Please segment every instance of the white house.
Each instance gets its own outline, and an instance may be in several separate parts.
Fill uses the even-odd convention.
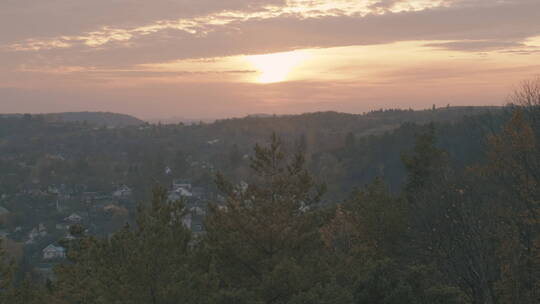
[[[175,190],[179,188],[183,188],[189,190],[191,190],[192,186],[191,183],[190,183],[187,181],[179,179],[177,179],[173,181],[172,185],[172,189]]]
[[[115,191],[114,191],[112,195],[115,197],[119,198],[123,198],[128,197],[132,195],[132,190],[128,187],[126,185],[122,185],[122,186]]]
[[[79,215],[75,213],[72,213],[71,215],[63,219],[66,221],[72,223],[80,223],[82,221],[82,217]]]
[[[194,195],[192,191],[192,185],[187,181],[179,179],[177,179],[173,181],[172,185],[172,189],[168,194],[168,201],[176,201],[182,199],[180,198],[189,197],[193,197]]]
[[[58,259],[65,258],[66,254],[65,249],[62,247],[51,244],[49,245],[43,249],[43,259],[47,260],[52,259]]]
[[[207,212],[200,207],[196,206],[195,207],[191,207],[189,210],[190,213],[197,216],[205,216]]]
[[[60,190],[55,186],[49,186],[47,190],[48,192],[48,193],[57,195],[60,194]]]
[[[179,200],[182,198],[187,197],[193,197],[193,193],[187,189],[185,188],[178,188],[174,190],[169,192],[168,195],[167,200],[173,202]]]
[[[59,154],[47,154],[46,157],[47,159],[61,161],[65,161],[66,159],[63,155],[58,153]]]
[[[70,233],[68,232],[64,238],[64,239],[68,241],[74,240],[77,238],[75,237]]]

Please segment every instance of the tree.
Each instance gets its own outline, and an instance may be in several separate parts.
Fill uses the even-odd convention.
[[[511,93],[508,99],[511,111],[517,109],[534,130],[540,130],[540,76],[530,80],[526,80],[521,83],[518,88]],[[540,141],[540,132],[535,132],[536,141]]]
[[[533,122],[527,119],[521,108],[517,108],[501,133],[490,137],[490,148],[488,152],[489,163],[484,169],[487,176],[497,189],[495,198],[497,203],[494,207],[498,208],[500,223],[498,232],[501,245],[498,252],[501,260],[501,280],[497,283],[502,303],[537,303],[540,298],[539,288],[540,282],[540,153],[536,141],[538,137],[537,130],[532,127]],[[526,89],[523,93],[528,97]]]
[[[435,146],[434,128],[431,126],[428,132],[418,136],[413,155],[404,155],[403,160],[408,172],[404,195],[407,201],[409,226],[407,247],[411,258],[424,265],[434,265],[451,286],[459,286],[472,302],[486,304],[495,302],[494,283],[497,277],[495,251],[495,245],[493,241],[495,220],[488,203],[477,193],[482,193],[480,180],[476,180],[471,184],[466,176],[458,174],[450,167],[446,152]]]
[[[356,139],[354,133],[350,132],[349,131],[346,135],[345,140],[345,147],[346,151],[351,151],[355,149]]]
[[[182,150],[178,150],[175,155],[174,157],[173,164],[173,173],[179,176],[184,176],[187,172],[189,168],[189,165],[186,159],[187,157],[186,153]]]
[[[406,210],[402,200],[391,196],[386,190],[382,181],[378,178],[374,183],[355,194],[351,200],[344,206],[338,205],[334,217],[323,229],[324,240],[335,258],[333,267],[339,279],[338,283],[351,292],[355,303],[385,304],[450,303],[465,303],[465,297],[459,289],[448,284],[444,281],[440,272],[435,267],[418,265],[417,261],[411,261],[404,252],[408,248],[405,244],[407,233],[407,223]]]
[[[512,105],[529,109],[537,108],[540,104],[540,76],[534,79],[523,81],[517,89],[513,91],[509,98],[509,103]]]
[[[200,299],[204,294],[194,292],[198,283],[197,272],[191,268],[192,251],[190,246],[192,239],[190,231],[183,225],[184,207],[182,202],[167,203],[165,190],[156,187],[151,205],[147,207],[140,206],[135,227],[126,226],[108,239],[98,239],[90,237],[83,237],[70,246],[68,253],[71,263],[62,265],[57,269],[59,280],[55,287],[57,299],[70,303],[203,303]]]
[[[52,299],[50,299],[48,294],[44,290],[43,286],[33,281],[31,277],[27,274],[22,281],[13,290],[12,294],[11,294],[7,303],[14,304],[32,304],[51,303]]]
[[[417,135],[413,154],[402,154],[402,160],[407,170],[408,175],[405,187],[405,192],[408,197],[410,203],[414,203],[416,199],[414,198],[425,186],[436,178],[444,178],[447,162],[447,157],[444,151],[436,147],[435,142],[436,140],[434,124],[430,124],[427,132]]]
[[[242,160],[242,156],[238,146],[237,144],[233,144],[229,153],[229,161],[230,165],[233,169],[237,168],[240,164]]]
[[[317,217],[316,207],[323,192],[323,187],[316,184],[304,166],[304,157],[300,154],[288,156],[280,139],[274,133],[267,148],[257,144],[251,166],[254,174],[248,187],[236,186],[226,180],[223,176],[218,176],[218,185],[225,198],[225,203],[214,205],[206,222],[207,234],[205,240],[215,265],[220,284],[219,299],[221,303],[309,303],[315,301],[319,303],[348,303],[347,293],[333,282],[323,252],[324,247],[319,229],[320,223]]]
[[[2,240],[0,237],[0,304],[9,303],[9,299],[13,294],[14,290],[14,281],[13,283],[15,272],[14,274],[15,267],[14,262],[9,260],[4,249],[2,245]]]

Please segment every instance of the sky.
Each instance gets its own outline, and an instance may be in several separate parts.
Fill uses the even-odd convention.
[[[383,108],[429,108],[433,105],[503,105],[508,95],[522,81],[540,75],[540,0],[151,0],[0,0],[0,113],[34,113],[76,111],[107,111],[124,113],[147,119],[172,117],[195,118],[220,118],[259,113],[290,114],[330,110],[357,113]]]

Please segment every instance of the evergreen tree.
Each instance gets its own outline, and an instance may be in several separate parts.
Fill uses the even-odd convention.
[[[200,303],[199,298],[204,293],[194,293],[195,285],[199,283],[196,270],[191,269],[191,232],[183,225],[184,207],[182,202],[167,202],[165,189],[155,188],[152,203],[149,207],[139,207],[136,226],[132,227],[127,225],[108,239],[97,239],[90,237],[84,237],[72,244],[68,254],[72,263],[62,265],[57,270],[59,279],[55,286],[57,299],[66,303],[185,303]]]
[[[497,286],[502,303],[538,303],[540,299],[540,166],[540,152],[537,145],[536,138],[540,138],[538,130],[534,130],[531,123],[518,107],[501,133],[490,138],[490,148],[488,152],[489,164],[483,169],[489,180],[495,186],[496,190],[494,197],[496,203],[493,207],[498,209],[499,225],[498,237],[501,245],[498,252],[501,260],[501,278]],[[530,115],[535,114],[538,121],[538,112],[529,112]]]
[[[331,249],[334,257],[334,270],[338,278],[338,283],[352,294],[354,303],[385,304],[420,304],[443,303],[453,304],[466,303],[464,295],[460,290],[445,283],[437,269],[412,263],[403,252],[407,247],[405,243],[407,231],[406,210],[402,200],[392,197],[386,190],[381,180],[377,179],[374,183],[359,192],[344,206],[338,205],[333,219],[322,229],[325,242]]]
[[[10,303],[10,299],[13,295],[14,289],[13,281],[14,277],[14,272],[15,268],[14,262],[9,260],[3,247],[2,240],[0,237],[0,304],[6,304]]]
[[[462,176],[458,176],[450,166],[446,152],[436,146],[434,127],[430,126],[429,133],[418,135],[413,154],[402,156],[408,172],[408,177],[403,194],[407,203],[408,232],[407,241],[402,248],[408,254],[408,259],[423,265],[428,265],[444,275],[439,277],[443,285],[456,286],[474,303],[495,303],[494,285],[497,275],[495,264],[493,237],[494,220],[487,203],[479,200],[478,180],[471,184]]]
[[[251,164],[254,174],[247,188],[233,185],[222,177],[218,177],[218,184],[225,197],[225,202],[214,206],[206,222],[207,233],[206,242],[214,261],[221,288],[218,297],[221,303],[345,303],[350,302],[347,292],[335,284],[323,252],[324,247],[319,229],[321,224],[317,217],[316,207],[322,194],[322,187],[317,185],[305,169],[303,155],[288,156],[280,139],[274,134],[269,145],[265,147],[257,145]]]

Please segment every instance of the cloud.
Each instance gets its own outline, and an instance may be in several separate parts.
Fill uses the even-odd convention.
[[[181,113],[185,116],[226,116],[260,112],[285,113],[320,110],[363,111],[379,107],[418,106],[462,98],[462,103],[486,104],[505,94],[510,79],[521,79],[538,73],[539,66],[531,64],[539,53],[540,42],[530,37],[540,37],[540,0],[222,0],[77,0],[0,0],[0,112],[32,112],[106,110],[153,117]],[[251,67],[238,60],[221,57],[280,52],[307,48],[322,48],[320,66],[294,81],[264,86],[245,82],[253,78]],[[343,54],[331,47],[356,46]],[[477,56],[480,51],[490,56]],[[389,48],[398,48],[390,52],[384,52]]]
[[[473,51],[478,52],[482,51],[505,50],[516,48],[526,47],[525,43],[507,41],[485,40],[465,40],[463,41],[457,41],[437,43],[432,43],[424,44],[424,46],[429,47],[459,51],[463,51],[468,52]]]
[[[224,11],[244,11],[248,12],[261,9],[268,6],[277,6],[285,4],[285,0],[229,0],[225,1],[205,0],[151,0],[93,0],[89,1],[57,0],[38,1],[34,0],[3,0],[0,4],[0,43],[5,43],[33,38],[42,38],[59,36],[74,35],[98,30],[104,27],[119,28],[134,27],[160,20],[174,20],[182,18],[191,18]]]
[[[129,65],[162,62],[191,58],[205,58],[243,54],[257,54],[307,48],[381,44],[399,41],[426,40],[453,40],[453,42],[430,44],[428,46],[454,50],[471,51],[489,50],[519,47],[521,42],[529,37],[540,35],[540,2],[527,0],[504,2],[492,1],[490,5],[483,1],[452,1],[438,8],[379,14],[357,15],[328,15],[306,18],[293,14],[282,14],[264,9],[265,5],[278,5],[284,1],[260,0],[244,7],[241,0],[232,1],[228,6],[220,5],[210,8],[210,0],[205,0],[188,11],[203,14],[212,11],[225,19],[209,19],[208,15],[201,15],[200,19],[187,19],[182,22],[169,22],[164,19],[151,25],[128,28],[117,28],[109,26],[102,30],[71,36],[61,36],[47,40],[29,40],[10,45],[16,49],[3,49],[0,53],[0,62],[9,60],[16,53],[27,62],[43,61],[65,65]],[[223,9],[251,9],[255,13],[248,18],[239,14],[221,14]],[[404,1],[375,2],[375,5],[396,5]],[[158,18],[158,8],[153,8],[148,15]],[[131,22],[146,20],[136,13]],[[157,1],[156,7],[164,9],[167,2]],[[189,1],[179,1],[179,8]],[[57,6],[66,1],[56,0]],[[167,16],[179,16],[168,12]]]

